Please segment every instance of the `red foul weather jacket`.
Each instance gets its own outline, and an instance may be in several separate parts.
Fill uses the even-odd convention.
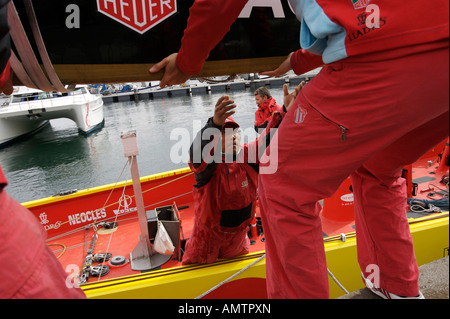
[[[215,261],[219,257],[225,257],[218,252],[225,246],[229,252],[231,245],[242,245],[244,239],[250,223],[255,214],[259,164],[259,159],[264,152],[274,134],[274,129],[278,127],[285,113],[276,112],[267,127],[256,140],[248,144],[243,144],[239,153],[234,156],[222,155],[221,150],[221,140],[220,127],[215,126],[211,117],[198,134],[190,149],[190,167],[195,174],[196,184],[193,188],[193,195],[195,203],[195,225],[190,239],[187,244],[185,255],[182,263],[207,263]],[[218,151],[220,160],[215,160],[214,151]],[[237,254],[242,251],[242,247],[236,247]],[[226,257],[233,257],[228,253]]]
[[[343,1],[329,0],[289,0],[291,6],[302,23],[301,30],[301,45],[304,50],[300,50],[296,57],[292,57],[294,71],[298,74],[302,74],[322,65],[350,57],[360,56],[363,60],[368,53],[383,52],[381,59],[390,59],[416,53],[414,50],[430,50],[440,45],[449,45],[441,42],[448,39],[448,19],[449,2],[445,0],[431,2],[424,0],[410,1],[400,5],[388,0],[347,0]],[[248,1],[242,0],[196,0],[190,10],[190,15],[177,58],[177,64],[181,71],[187,74],[195,74],[200,72],[210,52],[224,37]],[[367,3],[377,5],[379,9],[379,28],[367,27],[366,20],[373,11],[367,12],[366,7]],[[312,58],[314,61],[307,61],[303,58]],[[424,43],[430,46],[419,46]]]
[[[43,227],[30,211],[13,199],[4,189],[7,185],[7,181],[0,167],[0,241],[1,245],[0,256],[1,271],[0,276],[0,299],[33,299],[62,298],[66,299],[79,298],[87,298],[82,290],[73,285],[72,280],[67,280],[68,276],[52,251],[46,244],[46,234]]]
[[[272,114],[275,112],[281,112],[283,111],[283,107],[277,104],[275,99],[272,97],[265,102],[260,105],[259,105],[258,109],[255,113],[255,130],[258,131],[258,129],[262,129],[266,127],[272,118]]]

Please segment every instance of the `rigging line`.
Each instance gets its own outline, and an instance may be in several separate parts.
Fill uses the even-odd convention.
[[[147,190],[142,192],[142,193],[146,193],[147,192],[158,188],[169,184],[173,182],[177,181],[183,178],[190,176],[194,174],[194,172],[189,172],[191,173],[187,173],[187,174],[172,180],[162,184],[156,186]]]
[[[168,198],[164,200],[150,204],[144,207],[145,208],[147,208],[164,202],[174,199],[187,195],[191,193],[192,193],[192,191],[188,191],[190,192],[187,192],[183,194],[178,195],[170,198]]]
[[[207,291],[203,293],[194,299],[200,299],[209,294],[220,287],[233,279],[251,267],[255,265],[259,262],[265,258],[266,258],[266,254],[264,254],[256,260],[251,263],[231,276],[226,279]]]
[[[347,294],[349,294],[349,292],[338,280],[328,268],[327,269],[329,275],[342,290]]]
[[[432,183],[429,183],[429,185],[439,189],[440,190],[446,193],[447,193],[448,196],[449,190],[445,188],[443,188]]]
[[[221,282],[207,291],[203,293],[194,299],[200,299],[204,297],[217,289],[233,279],[242,273],[262,260],[266,257],[266,253],[259,258],[234,274]],[[347,294],[349,293],[347,289],[343,286],[331,272],[327,267],[328,274],[330,275],[330,276],[343,291]]]
[[[192,171],[191,173],[187,173],[187,174],[175,179],[169,181],[151,188],[141,192],[143,194],[156,189],[160,187],[164,186],[179,180],[186,177],[190,176],[194,174]],[[120,202],[120,198],[117,202],[112,203],[108,205],[104,205],[102,208],[102,209],[111,207]],[[134,194],[129,196],[132,198],[136,197],[135,196]],[[127,182],[126,180],[125,183]]]
[[[110,236],[106,250],[105,254],[105,258],[103,260],[102,266],[101,268],[103,269],[104,266],[106,261],[106,257],[108,253],[112,239],[114,232],[111,232]],[[123,189],[121,198],[124,197],[125,193],[126,185],[127,185],[125,182]],[[117,223],[117,221],[119,214],[116,214],[114,221],[114,223]],[[100,281],[102,275],[102,271],[101,272],[100,270],[98,280],[96,281]],[[128,161],[130,161],[129,159]]]
[[[111,196],[113,191],[114,191],[116,186],[122,175],[125,170],[126,166],[130,163],[130,159],[128,159],[123,168],[120,175],[115,184],[104,204],[103,208],[105,207]],[[106,256],[108,252],[112,239],[113,233],[111,233],[110,236],[105,255]],[[127,185],[127,182],[125,181],[122,192],[122,194],[121,198],[124,196]],[[94,229],[95,233],[95,236],[97,233],[97,228],[95,224],[95,222],[94,222],[89,225],[92,225]],[[106,257],[105,257],[103,261],[101,269],[102,267],[102,270],[106,261]],[[119,214],[116,214],[114,221],[115,224],[116,222]],[[100,270],[98,281],[100,281],[102,272]],[[85,228],[86,232],[85,231],[85,235],[86,237],[87,228]],[[119,201],[116,203],[120,203],[120,199]],[[94,254],[93,250],[91,253]]]
[[[163,186],[167,185],[174,182],[186,177],[190,176],[194,174],[193,172],[192,172],[175,179],[174,179],[164,183],[151,188],[141,192],[143,194],[156,189]],[[121,199],[120,199],[116,202],[112,203],[108,205],[105,204],[101,209],[103,209],[108,208],[117,204],[120,203]],[[173,197],[174,198],[178,198],[179,197],[187,194],[192,192],[193,191],[186,193],[185,194]],[[130,198],[134,198],[135,197],[134,193],[133,195],[130,195]],[[160,202],[162,202],[172,199],[172,198],[170,198]],[[115,188],[111,191],[110,195],[111,197],[112,192]],[[152,205],[148,205],[144,207],[148,207]],[[125,181],[125,185],[127,182],[128,181]],[[155,203],[153,204],[157,204],[159,203]]]
[[[128,159],[122,170],[122,171],[113,188],[105,202],[104,206],[105,206],[109,199],[111,195],[113,190],[114,190],[116,185],[117,185],[118,181],[121,177],[126,167],[130,161],[129,159]],[[106,251],[106,255],[108,252],[112,238],[113,232],[112,234],[111,232],[110,237]],[[94,229],[95,233],[95,236],[97,233],[97,228],[95,224],[95,221],[94,221],[89,225],[92,225]],[[127,184],[125,181],[124,185],[121,198],[123,197]],[[102,264],[102,269],[103,269],[105,261],[106,261],[106,256]],[[117,213],[114,222],[115,224],[117,221],[118,215]],[[100,280],[102,271],[100,271],[98,281]],[[90,253],[94,254],[94,250]],[[87,228],[86,231],[87,233]]]
[[[62,237],[67,236],[85,229],[86,227],[87,226],[82,226],[80,227],[72,230],[56,236],[47,239],[46,242],[49,242],[58,239]],[[191,191],[178,195],[171,198],[165,199],[161,201],[153,203],[149,205],[145,206],[145,208],[152,206],[157,205],[164,202],[181,197],[189,194],[193,192]],[[100,222],[115,219],[115,217],[109,217],[98,221]],[[123,217],[129,214],[133,214],[134,213],[132,210],[131,212],[127,212],[119,215],[119,216]],[[124,220],[129,220],[137,218],[137,216],[136,216],[126,219],[121,219]]]
[[[128,164],[129,160],[128,159],[124,166],[121,173],[113,187],[110,192],[108,198],[107,198],[103,207],[95,209],[90,211],[90,213],[93,217],[94,212],[100,210],[114,205],[120,202],[118,201],[107,206],[106,205],[106,204],[109,200],[112,194],[115,189],[117,184],[118,184],[125,169]],[[61,226],[72,221],[77,221],[81,216],[71,220],[69,220],[61,223],[60,226]],[[80,229],[83,229],[96,223],[95,222],[94,220],[93,222],[84,226],[80,227]],[[55,237],[51,238],[54,239],[55,239]],[[125,185],[126,187],[126,183],[125,181]]]
[[[120,200],[110,204],[106,205],[109,200],[119,181],[117,181],[114,185],[103,207],[101,208],[95,209],[90,213],[93,214],[97,210],[104,209],[108,208],[117,204],[121,201]],[[192,175],[194,173],[192,172],[175,179],[159,185],[142,192],[144,193],[166,185]],[[51,241],[70,234],[84,229],[87,225],[78,228],[64,234],[47,239],[46,241]],[[158,204],[162,202],[183,196],[193,192],[191,191],[156,203],[145,206],[147,207]],[[121,174],[118,179],[119,180],[129,161],[128,159],[123,169]],[[81,216],[71,220],[76,221],[81,218]],[[61,226],[71,221],[67,221],[60,224]],[[134,198],[134,194],[129,197]],[[108,220],[112,217],[104,219],[104,220]],[[129,213],[127,213],[120,215],[123,216]],[[126,186],[127,181],[125,181]],[[89,224],[90,225],[93,223]]]
[[[66,246],[64,244],[58,243],[50,243],[52,244],[47,244],[47,246],[58,246],[62,247],[62,251],[56,258],[58,259],[63,255],[66,250]],[[55,254],[58,251],[54,251]]]
[[[116,187],[124,172],[126,167],[130,164],[130,159],[127,159],[127,160],[119,176],[116,181],[107,198],[105,201],[104,205],[99,209],[93,210],[90,212],[93,216],[94,212],[94,211],[101,210],[119,203],[120,205],[120,200],[107,206],[106,204],[107,204],[113,192],[116,188]],[[124,189],[125,189],[127,185],[127,181],[125,181],[124,185]],[[124,191],[123,189],[122,195],[120,198],[124,197],[123,196]],[[95,224],[95,221],[94,221],[90,224]]]
[[[124,173],[125,169],[130,162],[130,161],[128,158],[119,176],[114,185],[114,186],[110,192],[110,193],[103,206],[101,209],[103,209],[110,206],[106,206],[106,205],[110,198],[112,194],[115,189],[117,184],[118,184],[120,179],[121,179],[122,174]],[[125,181],[124,189],[126,187],[127,183],[127,181]],[[112,204],[120,203],[119,202],[121,201],[119,200],[118,202]]]

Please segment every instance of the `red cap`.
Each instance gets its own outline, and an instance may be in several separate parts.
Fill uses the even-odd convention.
[[[237,122],[232,118],[234,117],[229,116],[225,121],[224,126],[223,124],[222,129],[229,128],[238,128],[240,127]]]

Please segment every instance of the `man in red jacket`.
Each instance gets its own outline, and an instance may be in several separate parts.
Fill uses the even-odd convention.
[[[255,92],[255,99],[258,109],[255,113],[255,124],[254,126],[256,131],[259,132],[266,128],[272,117],[275,112],[281,112],[283,107],[277,104],[275,98],[272,97],[270,91],[265,87],[259,87]]]
[[[0,299],[26,299],[87,298],[81,289],[74,286],[72,281],[61,265],[52,251],[45,243],[46,234],[42,226],[29,210],[25,208],[12,198],[5,190],[7,183],[0,166],[0,240],[2,247],[0,251],[0,262],[2,266],[0,274]]]
[[[235,112],[236,104],[227,96],[223,96],[217,102],[214,115],[207,123],[198,134],[191,147],[189,164],[195,175],[196,183],[193,188],[193,193],[195,204],[195,217],[193,230],[190,238],[187,242],[182,264],[199,263],[212,263],[218,258],[230,258],[249,252],[249,240],[247,236],[248,226],[255,215],[259,162],[258,148],[261,143],[266,142],[266,136],[272,128],[278,127],[284,114],[276,112],[265,130],[257,140],[249,144],[240,145],[240,127],[231,116]],[[270,143],[270,134],[267,139]]]
[[[332,196],[341,183],[350,175],[354,192],[359,264],[364,278],[369,277],[376,265],[378,287],[368,286],[385,298],[421,298],[418,283],[419,274],[406,213],[406,187],[401,175],[402,168],[418,159],[423,154],[448,136],[449,126],[449,21],[447,0],[434,1],[432,6],[425,0],[412,1],[399,5],[387,0],[358,1],[312,0],[289,0],[301,24],[300,39],[302,49],[292,54],[285,63],[299,75],[324,64],[323,69],[300,93],[277,132],[279,142],[270,144],[269,149],[277,149],[280,164],[274,174],[260,175],[258,192],[266,241],[268,295],[272,298],[329,298],[329,289],[320,218],[320,199]],[[151,72],[165,68],[161,86],[184,82],[190,76],[200,71],[209,53],[228,31],[231,25],[248,1],[197,0],[192,7],[180,50],[152,67]]]
[[[195,204],[195,217],[193,230],[190,238],[187,242],[185,253],[183,257],[183,264],[196,263],[212,263],[218,258],[229,258],[248,253],[249,245],[249,240],[247,236],[248,227],[255,214],[259,167],[262,163],[258,160],[264,153],[282,120],[285,113],[284,108],[281,112],[275,111],[266,128],[256,140],[247,144],[240,145],[240,128],[231,116],[235,113],[236,104],[227,96],[223,96],[217,101],[214,116],[210,118],[196,137],[190,149],[190,160],[189,165],[195,174],[196,184],[193,188],[193,193]],[[305,83],[301,83],[290,95],[286,84],[284,88],[284,104],[287,112]]]

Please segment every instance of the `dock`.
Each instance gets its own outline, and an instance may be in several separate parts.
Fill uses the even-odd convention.
[[[420,266],[419,269],[420,273],[419,278],[419,286],[420,290],[426,299],[449,299],[449,257],[447,257],[433,261],[433,262]],[[336,299],[383,299],[372,293],[368,288],[364,288],[343,296]]]
[[[284,76],[279,78],[269,77],[271,78],[255,78],[247,80],[231,81],[227,82],[227,81],[215,83],[204,83],[197,85],[175,86],[164,88],[142,88],[127,92],[115,93],[108,95],[103,95],[103,101],[106,103],[110,103],[130,101],[136,101],[151,99],[165,98],[172,97],[201,95],[213,93],[226,93],[240,90],[244,90],[248,88],[256,90],[258,87],[265,86],[272,88],[281,88],[284,84],[297,85],[303,81],[307,82],[321,71],[317,69],[299,76],[293,75]]]

